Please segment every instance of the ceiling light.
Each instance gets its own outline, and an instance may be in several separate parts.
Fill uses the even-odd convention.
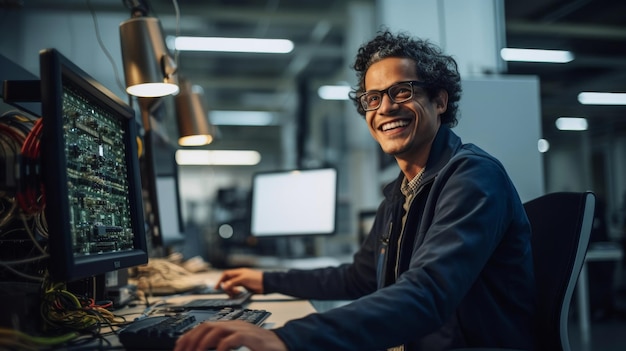
[[[559,50],[526,49],[512,48],[503,48],[500,53],[502,58],[506,61],[540,62],[553,63],[568,63],[574,59],[573,53],[569,51]]]
[[[293,50],[294,46],[292,41],[285,39],[269,39],[247,38],[204,37],[190,37],[180,36],[174,38],[174,48],[179,51],[208,51],[231,52],[266,53],[288,53]]]
[[[259,152],[252,150],[193,150],[181,149],[176,151],[176,161],[178,165],[251,165],[255,165],[259,163],[261,159],[261,156]]]
[[[214,125],[235,125],[258,126],[266,126],[275,124],[275,115],[273,112],[265,111],[244,111],[222,110],[215,110],[211,112],[211,120]]]
[[[555,121],[556,126],[559,130],[570,131],[582,131],[587,130],[588,126],[588,122],[587,122],[586,118],[576,117],[560,117]]]
[[[581,104],[592,105],[626,105],[626,93],[612,93],[590,92],[581,92],[578,96],[578,100]]]
[[[138,15],[123,22],[119,25],[122,57],[126,84],[126,90],[128,94],[141,97],[159,97],[178,93],[179,89],[177,84],[176,67],[174,60],[169,54],[163,38],[161,24],[157,18]]]
[[[349,100],[349,94],[351,90],[351,86],[341,85],[325,85],[318,88],[318,96],[325,100]]]

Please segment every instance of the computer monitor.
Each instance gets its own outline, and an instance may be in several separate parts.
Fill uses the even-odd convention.
[[[253,175],[251,192],[250,229],[250,234],[257,237],[280,236],[326,235],[335,233],[337,220],[337,185],[338,177],[336,168],[319,168],[269,172],[260,172]]]
[[[173,242],[179,241],[183,239],[182,232],[183,224],[181,218],[180,203],[177,179],[173,176],[161,175],[157,175],[156,180],[158,202],[161,232],[162,236],[163,244],[167,246]]]
[[[137,127],[133,109],[53,48],[40,51],[40,77],[43,126],[41,140],[41,158],[43,182],[45,193],[45,211],[48,228],[49,254],[49,272],[52,281],[72,281],[146,263],[148,259],[141,198],[141,188],[138,164]]]
[[[156,183],[158,207],[160,226],[162,245],[168,247],[184,241],[184,221],[182,215],[178,173],[175,167],[171,173],[157,173],[155,178]]]
[[[147,235],[150,257],[157,258],[166,256],[172,245],[180,243],[183,239],[184,225],[179,188],[178,171],[178,166],[175,160],[175,153],[177,148],[163,132],[161,127],[147,130],[143,138],[144,152],[140,159],[140,171],[142,179],[143,197],[145,206],[144,213],[146,219]],[[158,123],[157,118],[163,118],[164,109],[160,105],[153,107],[149,110],[152,128]]]

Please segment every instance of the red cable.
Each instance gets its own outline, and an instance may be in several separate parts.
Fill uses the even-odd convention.
[[[17,192],[17,196],[18,203],[22,209],[27,214],[33,214],[41,211],[45,202],[45,191],[39,174],[29,174],[28,177],[22,174],[22,178],[26,183],[21,192]],[[33,172],[41,167],[35,163],[39,162],[40,148],[40,139],[43,122],[42,117],[35,122],[33,127],[24,140],[21,150],[22,158],[23,162],[28,163],[28,168]]]

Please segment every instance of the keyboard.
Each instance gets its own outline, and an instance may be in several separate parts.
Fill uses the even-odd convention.
[[[265,310],[238,308],[222,308],[224,309],[204,310],[192,310],[177,314],[162,316],[153,316],[138,320],[118,332],[120,343],[128,350],[171,350],[179,336],[203,322],[207,321],[230,320],[242,320],[260,326],[272,313]]]
[[[236,296],[227,298],[203,298],[195,299],[183,304],[181,307],[187,309],[211,309],[227,307],[242,307],[250,301],[253,294],[254,293],[246,291],[247,292],[243,292]]]

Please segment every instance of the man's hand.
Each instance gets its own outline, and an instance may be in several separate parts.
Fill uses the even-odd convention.
[[[236,296],[240,291],[236,287],[243,287],[252,292],[262,294],[263,292],[263,272],[246,268],[238,268],[240,269],[225,270],[216,285],[215,289],[221,289],[231,296]]]
[[[177,340],[174,351],[184,351],[189,350],[193,351],[202,350],[213,348],[217,351],[228,351],[244,346],[253,351],[287,351],[286,346],[278,336],[270,330],[264,329],[244,321],[219,321],[215,322],[205,322],[200,324],[196,327],[184,334]]]

